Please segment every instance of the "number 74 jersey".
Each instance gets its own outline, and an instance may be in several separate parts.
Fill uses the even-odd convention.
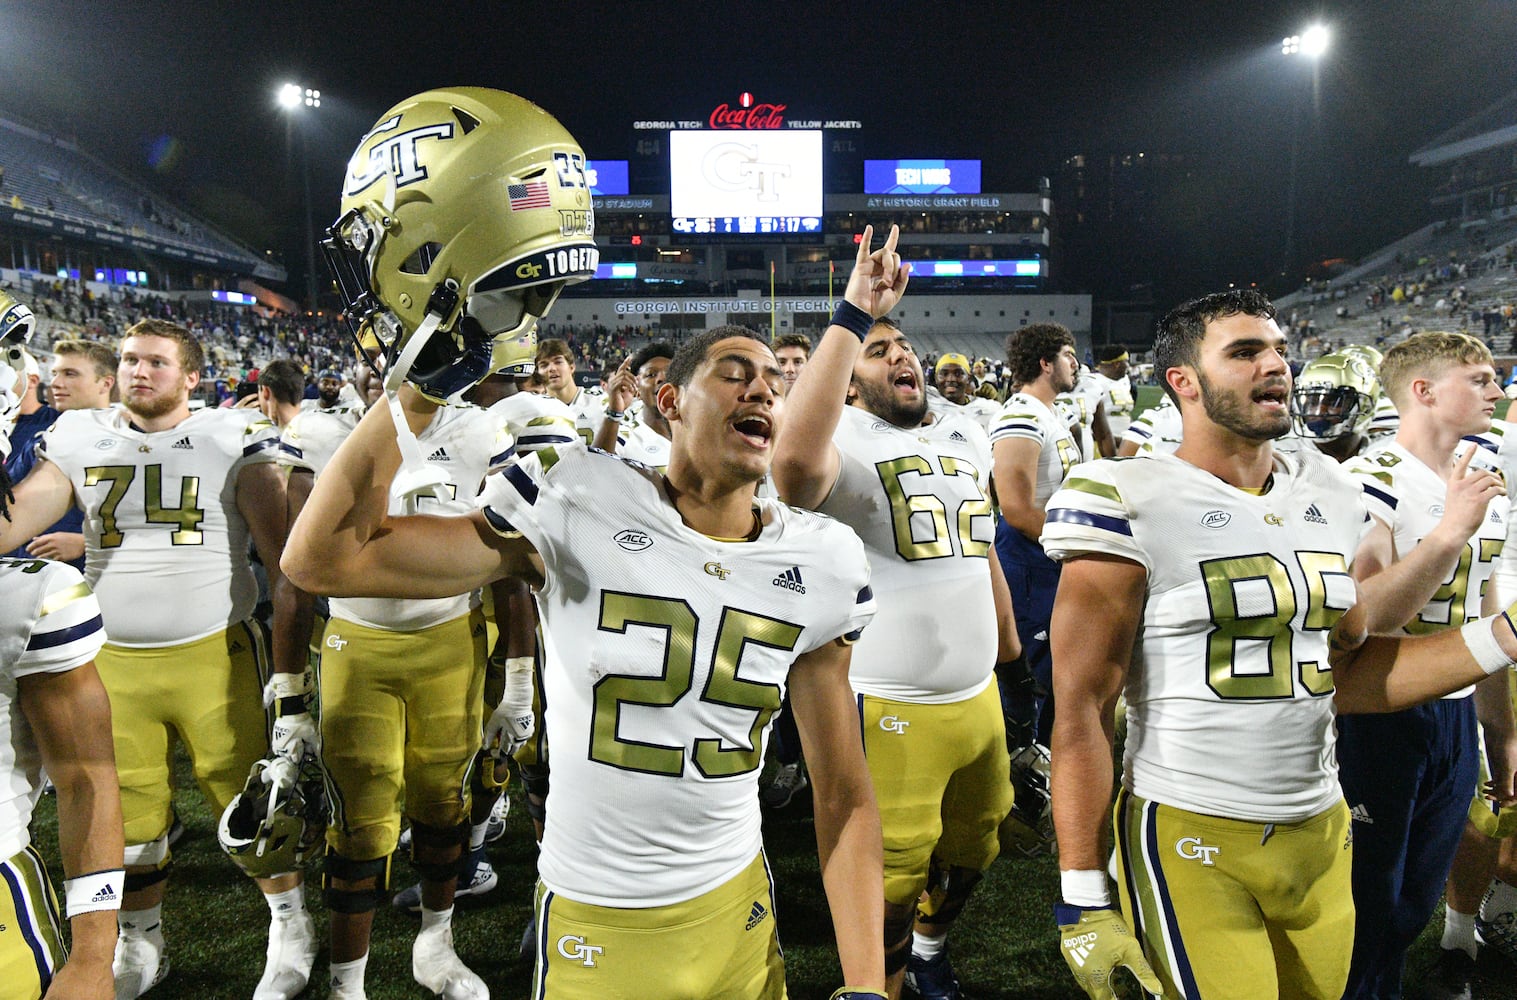
[[[1109,460],[1078,465],[1049,503],[1042,543],[1049,556],[1060,561],[1086,554],[1108,554],[1136,562],[1147,570],[1146,596],[1126,686],[1129,726],[1123,780],[1134,795],[1194,812],[1262,822],[1296,822],[1316,814],[1340,798],[1333,747],[1333,679],[1328,660],[1328,633],[1356,598],[1348,567],[1366,527],[1366,507],[1359,486],[1313,448],[1289,456],[1276,452],[1272,486],[1260,497],[1246,493],[1170,454]]]
[[[243,465],[276,461],[279,431],[254,410],[198,410],[170,430],[147,434],[130,426],[127,411],[119,408],[65,412],[44,435],[39,451],[71,479],[77,504],[84,513],[87,581],[96,592],[110,642],[121,646],[156,647],[196,641],[252,614],[258,589],[248,561],[248,528],[236,505],[236,481]]]

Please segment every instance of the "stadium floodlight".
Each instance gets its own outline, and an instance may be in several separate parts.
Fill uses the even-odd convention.
[[[315,109],[321,107],[321,91],[292,82],[283,84],[278,91],[278,101],[286,114],[286,140],[290,142],[293,131],[300,131],[300,165],[302,184],[304,191],[306,256],[307,260],[307,305],[310,310],[316,310],[317,304],[314,227],[312,215],[307,144],[308,140],[303,127],[297,124],[297,112],[299,108]]]
[[[1314,60],[1322,56],[1329,46],[1330,36],[1328,28],[1321,24],[1313,24],[1300,34],[1286,37],[1282,42],[1282,55],[1301,55]]]
[[[278,93],[279,104],[286,109],[293,109],[301,103],[303,95],[303,88],[296,84],[288,83],[282,86]]]

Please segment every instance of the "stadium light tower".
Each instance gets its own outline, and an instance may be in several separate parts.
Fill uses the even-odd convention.
[[[1286,37],[1282,42],[1282,55],[1289,57],[1302,57],[1310,64],[1313,111],[1320,111],[1320,63],[1330,44],[1331,35],[1327,25],[1316,23],[1307,27],[1299,34]],[[1298,102],[1293,123],[1284,256],[1281,269],[1282,275],[1289,275],[1295,253],[1296,223],[1301,137],[1304,128]]]
[[[307,151],[308,144],[305,129],[301,128],[301,170],[303,186],[305,221],[307,308],[314,312],[317,307],[315,247]],[[321,106],[321,91],[293,83],[285,83],[279,90],[277,98],[286,115],[287,147],[290,143],[297,113],[302,109],[315,109]]]

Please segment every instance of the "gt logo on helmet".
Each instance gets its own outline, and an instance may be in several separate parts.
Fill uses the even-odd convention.
[[[531,280],[539,278],[542,272],[542,265],[537,264],[527,261],[520,264],[517,268],[515,273],[518,278],[525,280]]]
[[[454,124],[446,122],[415,129],[383,140],[368,149],[365,163],[360,161],[364,154],[362,142],[350,164],[344,191],[345,196],[353,196],[365,190],[387,174],[392,175],[397,188],[426,179],[428,174],[425,166],[420,163],[417,146],[421,139],[451,140],[454,134]],[[377,126],[363,141],[367,143],[375,135],[396,127],[402,116],[396,115]]]

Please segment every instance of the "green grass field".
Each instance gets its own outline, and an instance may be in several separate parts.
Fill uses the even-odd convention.
[[[188,776],[188,764],[181,754],[177,767],[182,789],[175,804],[188,832],[178,846],[164,918],[172,970],[151,998],[249,998],[261,972],[269,911],[254,888],[216,846],[214,821]],[[998,859],[958,923],[951,940],[954,962],[968,1000],[1078,1000],[1082,995],[1074,986],[1058,952],[1050,907],[1058,892],[1057,862],[1050,858],[1029,860]],[[789,995],[795,1000],[825,1000],[839,984],[828,913],[819,880],[809,802],[803,793],[789,809],[766,816],[765,840],[777,883],[779,928],[786,954]],[[496,1000],[519,1000],[529,995],[530,965],[517,958],[518,942],[529,917],[535,850],[524,808],[513,808],[506,837],[488,849],[501,884],[482,901],[462,901],[454,921],[457,949],[463,959],[487,981]],[[366,987],[371,1000],[429,997],[410,977],[409,949],[418,920],[387,907],[377,916]],[[1483,954],[1476,998],[1517,997],[1517,975],[1497,956]],[[1413,950],[1408,967],[1408,993],[1411,997],[1436,952],[1442,917],[1438,914]],[[51,795],[41,802],[34,825],[37,844],[57,880],[56,818]],[[323,934],[327,918],[317,890],[319,866],[308,864],[308,903]],[[305,997],[325,997],[326,951],[324,947]],[[415,879],[407,861],[396,858],[395,888]],[[648,1000],[658,999],[657,983],[649,983]]]

